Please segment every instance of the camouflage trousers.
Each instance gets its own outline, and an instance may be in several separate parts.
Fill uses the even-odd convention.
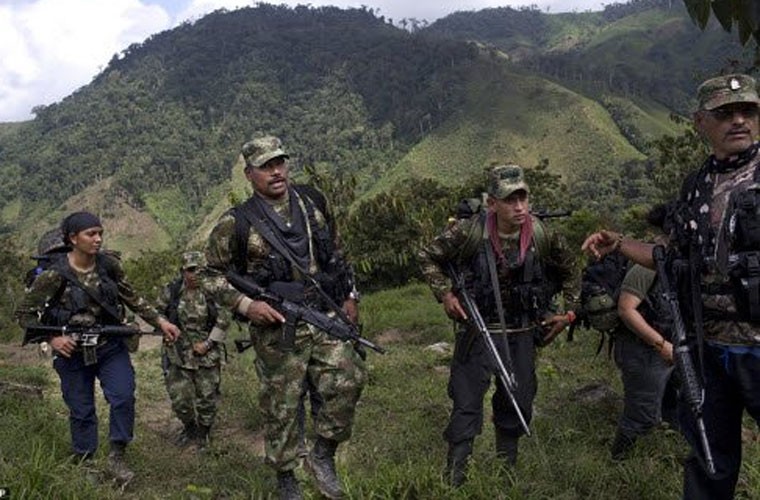
[[[220,365],[201,367],[192,370],[183,368],[177,365],[169,364],[165,376],[166,387],[172,403],[172,408],[177,417],[185,424],[197,423],[199,425],[208,426],[212,425],[217,411],[221,373]]]
[[[319,436],[340,442],[347,440],[351,435],[355,409],[366,380],[366,365],[350,343],[332,338],[325,333],[302,323],[297,327],[295,346],[291,351],[283,351],[279,344],[282,328],[257,328],[251,332],[257,356],[255,365],[261,384],[259,401],[264,420],[267,463],[278,471],[292,470],[297,466],[299,435],[298,409],[306,378],[310,380],[323,400],[314,422],[315,431]]]

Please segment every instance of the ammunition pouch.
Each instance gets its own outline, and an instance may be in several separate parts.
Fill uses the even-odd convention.
[[[752,323],[760,323],[760,251],[751,251],[747,252],[741,252],[730,257],[729,275],[731,279],[733,294],[739,316]]]
[[[510,299],[511,306],[509,310],[525,314],[530,322],[542,321],[544,315],[549,308],[550,298],[547,293],[547,288],[544,284],[532,282],[533,283],[521,283],[514,286],[509,289]]]
[[[755,184],[746,190],[738,192],[733,198],[731,205],[732,211],[730,218],[729,225],[733,249],[740,252],[760,249],[760,185]]]

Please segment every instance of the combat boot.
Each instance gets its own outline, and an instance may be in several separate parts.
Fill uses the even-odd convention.
[[[278,491],[280,500],[302,500],[302,496],[300,487],[293,471],[289,471],[277,472],[277,477]]]
[[[316,481],[318,489],[322,495],[332,500],[343,498],[343,491],[336,472],[334,459],[336,450],[338,445],[337,441],[324,438],[320,436],[317,438],[312,451],[307,458],[306,465],[308,469],[314,477]]]
[[[108,456],[107,463],[108,472],[117,483],[123,487],[132,480],[135,474],[128,467],[124,459],[126,444],[121,442],[111,442],[111,448]]]
[[[199,425],[196,430],[195,438],[199,451],[203,451],[207,448],[211,441],[210,430],[210,426],[203,425]]]
[[[184,423],[184,428],[174,441],[175,445],[181,448],[184,448],[190,445],[197,439],[197,435],[199,431],[198,425],[194,422]]]
[[[518,443],[519,437],[510,434],[506,431],[495,426],[495,445],[497,457],[505,461],[506,465],[513,468],[516,465],[518,452]]]
[[[461,486],[466,480],[467,469],[469,458],[472,452],[472,440],[465,440],[457,443],[449,443],[449,447],[447,457],[447,462],[445,474],[445,480],[451,485],[455,487]]]

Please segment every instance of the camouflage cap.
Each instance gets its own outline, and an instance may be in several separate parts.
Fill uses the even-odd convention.
[[[289,158],[289,156],[282,148],[282,143],[279,138],[272,136],[266,136],[251,140],[243,145],[241,152],[246,162],[246,166],[256,167],[260,167],[270,160],[279,157]]]
[[[182,262],[181,269],[184,270],[195,268],[200,268],[206,266],[206,261],[203,253],[196,251],[192,251],[186,252],[182,255]]]
[[[728,104],[746,102],[760,104],[760,98],[757,91],[757,85],[755,79],[747,75],[741,74],[733,74],[709,79],[700,85],[697,92],[700,110],[712,110]]]
[[[515,191],[522,190],[529,192],[529,188],[524,178],[523,170],[520,166],[513,164],[499,165],[493,167],[489,175],[488,190],[488,194],[494,198],[503,199],[509,196]]]

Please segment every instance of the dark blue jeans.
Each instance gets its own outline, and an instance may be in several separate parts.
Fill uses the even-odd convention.
[[[705,387],[705,400],[703,410],[703,418],[716,470],[715,476],[710,478],[703,464],[703,453],[695,420],[689,408],[683,403],[679,408],[683,433],[693,449],[685,464],[683,498],[687,500],[727,500],[733,498],[741,464],[742,447],[741,434],[744,409],[760,424],[760,357],[750,352],[744,353],[730,352],[721,347],[706,345],[704,355]]]
[[[54,360],[54,367],[60,377],[62,394],[70,413],[69,418],[73,452],[77,454],[94,454],[98,447],[98,421],[96,412],[94,388],[95,378],[99,379],[105,397],[110,406],[109,427],[109,439],[113,442],[127,443],[132,440],[135,414],[135,376],[127,348],[121,340],[112,340],[97,348],[97,361],[94,365],[85,366],[81,351],[76,353],[70,358],[58,357]]]

